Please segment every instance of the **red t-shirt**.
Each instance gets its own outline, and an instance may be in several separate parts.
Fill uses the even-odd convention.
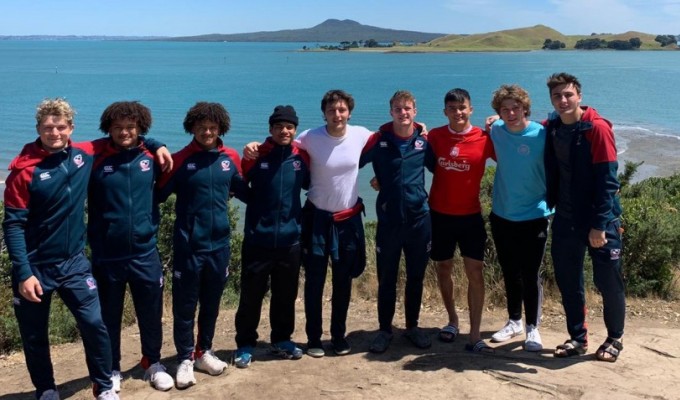
[[[428,134],[428,141],[435,157],[435,166],[429,200],[431,209],[440,213],[452,215],[468,215],[481,212],[481,206],[479,198],[481,182],[485,169],[487,159],[493,156],[493,147],[490,136],[478,127],[473,127],[467,134],[458,134],[450,131],[448,126],[443,126],[431,130]]]

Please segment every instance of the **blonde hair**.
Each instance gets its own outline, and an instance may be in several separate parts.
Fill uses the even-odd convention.
[[[76,112],[66,100],[62,98],[56,98],[52,99],[45,99],[38,105],[35,117],[38,126],[46,116],[56,116],[65,118],[70,125],[73,125],[73,120]]]

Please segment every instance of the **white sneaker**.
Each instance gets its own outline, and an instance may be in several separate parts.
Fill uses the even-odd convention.
[[[42,393],[39,400],[60,400],[59,394],[57,390],[52,389],[48,389]]]
[[[97,400],[120,400],[119,397],[113,389],[111,389],[106,391],[102,392],[97,396]]]
[[[111,378],[112,384],[112,389],[116,392],[120,392],[121,390],[121,386],[122,376],[120,371],[114,370],[113,369]]]
[[[177,369],[176,378],[176,384],[178,389],[184,389],[196,384],[196,379],[194,375],[194,362],[190,360],[183,360],[179,365]]]
[[[521,320],[517,321],[512,320],[508,320],[504,327],[497,332],[492,335],[492,342],[503,342],[522,334],[524,332]]]
[[[201,357],[195,360],[195,367],[213,376],[222,374],[228,365],[217,357],[211,350],[206,350]]]
[[[533,325],[527,325],[526,330],[526,338],[524,347],[526,351],[533,352],[537,352],[543,350],[542,340],[538,328]]]
[[[174,382],[171,376],[166,372],[166,368],[159,362],[153,364],[145,371],[144,380],[150,382],[151,386],[158,390],[165,391],[169,390],[174,386]]]

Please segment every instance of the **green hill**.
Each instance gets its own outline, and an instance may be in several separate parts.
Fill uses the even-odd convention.
[[[543,25],[537,25],[532,27],[469,35],[454,34],[441,37],[422,45],[407,47],[394,47],[390,51],[519,51],[541,50],[546,39],[554,41],[558,40],[565,43],[565,49],[573,49],[577,41],[584,39],[591,39],[596,38],[608,41],[617,40],[627,40],[637,37],[643,42],[640,48],[644,50],[661,49],[674,49],[678,46],[669,46],[662,48],[659,43],[654,41],[656,35],[632,31],[620,34],[565,35],[553,29]]]

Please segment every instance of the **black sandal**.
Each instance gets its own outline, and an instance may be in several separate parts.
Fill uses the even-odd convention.
[[[582,355],[586,353],[588,347],[587,344],[571,339],[564,342],[566,343],[557,346],[554,353],[554,357],[563,358]]]
[[[623,349],[623,345],[621,339],[614,339],[610,337],[607,337],[606,341],[599,347],[596,353],[597,360],[608,362],[613,362],[617,361],[618,357]],[[606,358],[605,353],[611,356]]]

